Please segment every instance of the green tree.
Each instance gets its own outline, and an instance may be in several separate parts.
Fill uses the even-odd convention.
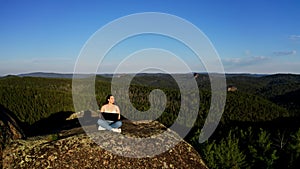
[[[299,168],[300,162],[300,128],[296,133],[291,136],[292,139],[290,145],[289,143],[288,149],[290,156],[289,165],[288,163],[290,169],[291,168],[297,168],[297,165]]]
[[[215,141],[204,143],[206,144],[204,147],[203,152],[203,156],[209,168],[223,168],[228,169],[247,168],[247,164],[245,160],[246,159],[246,155],[240,150],[239,145],[239,139],[234,136],[230,130],[228,137],[222,139],[218,142],[214,140]]]
[[[260,129],[260,134],[259,132],[256,140],[255,140],[253,144],[249,144],[248,146],[251,157],[251,164],[253,168],[258,168],[256,167],[263,168],[273,168],[274,166],[274,164],[279,157],[277,154],[277,150],[273,147],[272,142],[270,139],[270,134],[266,131],[262,129]]]

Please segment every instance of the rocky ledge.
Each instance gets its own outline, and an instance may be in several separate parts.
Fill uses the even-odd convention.
[[[135,123],[128,121],[124,121],[121,134],[108,131],[97,131],[97,126],[93,125],[80,127],[69,130],[62,131],[56,135],[52,135],[29,138],[25,140],[19,139],[14,141],[7,145],[2,155],[3,163],[3,168],[90,168],[164,168],[207,168],[197,151],[193,147],[183,140],[178,140],[178,143],[168,150],[151,157],[141,155],[136,158],[130,157],[131,150],[128,141],[127,143],[125,137],[145,138],[149,137],[158,139],[158,144],[162,143],[167,144],[166,140],[175,140],[180,138],[176,133],[169,130],[157,121],[149,122],[143,122]],[[140,148],[159,149],[162,145],[153,145],[149,147],[147,142],[141,141],[136,147]],[[163,138],[164,142],[159,142],[161,133],[168,133]],[[106,147],[100,146],[107,145],[113,151],[108,151]],[[124,154],[111,153],[115,151],[123,152]],[[101,145],[97,144],[97,139],[101,141]],[[115,147],[119,150],[114,150]],[[119,141],[113,141],[117,139]]]
[[[16,139],[20,139],[25,138],[25,135],[21,129],[21,128],[19,125],[20,122],[17,119],[14,114],[4,107],[5,106],[0,105],[0,155],[2,155],[2,152],[7,144]],[[2,156],[0,156],[0,168],[2,168]]]

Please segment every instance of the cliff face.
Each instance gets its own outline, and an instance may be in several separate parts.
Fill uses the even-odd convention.
[[[102,148],[91,139],[84,131],[81,126],[70,130],[61,131],[58,135],[58,138],[52,139],[48,136],[36,138],[30,138],[26,140],[16,140],[6,147],[3,153],[3,168],[200,168],[207,168],[196,150],[186,142],[182,140],[177,145],[165,152],[152,157],[134,158],[127,157],[114,154]],[[153,122],[133,123],[125,120],[123,123],[121,135],[125,136],[146,137],[150,136],[155,138],[157,134],[167,130],[164,126],[157,122]],[[89,125],[89,134],[96,136],[101,132],[104,137],[108,136],[112,138],[119,135],[118,133],[113,133],[109,131],[98,131],[96,125]],[[125,153],[130,151],[122,140],[115,142],[108,139],[102,144],[109,144],[111,148],[124,147],[118,150]],[[170,132],[170,137],[177,137],[174,132]],[[156,147],[151,147],[159,149],[159,145]],[[142,142],[140,147],[143,147]],[[146,142],[144,146],[146,148]]]

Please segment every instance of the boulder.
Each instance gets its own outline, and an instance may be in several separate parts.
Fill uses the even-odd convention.
[[[203,168],[207,168],[197,151],[189,144],[183,140],[179,141],[175,146],[163,152],[151,157],[147,157],[135,158],[126,156],[125,153],[131,153],[131,149],[125,146],[129,143],[124,140],[113,141],[112,138],[122,136],[135,137],[149,137],[156,138],[161,132],[169,131],[167,137],[174,138],[180,138],[176,133],[171,131],[157,121],[150,122],[134,123],[124,119],[122,129],[122,133],[114,133],[110,131],[98,131],[96,125],[84,126],[69,130],[61,131],[55,139],[49,139],[49,136],[42,138],[29,138],[26,140],[16,140],[7,147],[3,153],[3,167],[6,168],[127,168],[144,168],[195,168],[199,169]],[[103,145],[109,145],[112,149],[115,148],[124,153],[124,155],[119,155],[107,150],[95,142],[96,137],[98,138],[102,137]],[[138,147],[143,148],[147,147],[146,143],[141,142]],[[160,149],[162,145],[157,145],[151,148]],[[103,139],[103,138],[111,138],[111,139]]]
[[[0,144],[1,142],[0,149],[0,167],[1,169],[2,161],[2,152],[6,145],[13,141],[13,140],[25,138],[25,135],[20,126],[20,123],[14,114],[4,107],[5,106],[0,105]]]

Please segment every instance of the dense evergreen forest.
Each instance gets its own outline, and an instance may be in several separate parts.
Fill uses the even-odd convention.
[[[207,74],[201,74],[196,80],[198,85],[200,97],[199,113],[196,121],[192,129],[185,139],[197,149],[206,162],[209,168],[299,168],[300,152],[300,75],[286,74],[282,74],[259,76],[245,74],[235,75],[226,75],[227,85],[236,87],[236,91],[227,92],[226,106],[221,120],[217,129],[207,142],[200,144],[198,140],[199,135],[210,107],[210,82]],[[68,78],[52,78],[30,77],[7,76],[0,78],[0,104],[14,113],[25,126],[30,126],[55,114],[60,114],[68,112],[74,112],[72,96],[72,79]],[[132,103],[138,111],[147,111],[150,106],[148,99],[150,92],[155,89],[159,89],[163,90],[167,98],[167,104],[163,113],[157,120],[167,126],[171,126],[177,117],[180,106],[181,98],[179,89],[175,81],[170,75],[162,74],[142,74],[134,77],[129,90],[129,95]],[[111,92],[111,78],[108,76],[97,76],[95,86],[96,98],[99,108],[105,100],[105,96]],[[118,104],[123,112],[128,111],[126,105],[122,104],[122,99],[116,98]],[[184,126],[187,122],[182,122]]]

